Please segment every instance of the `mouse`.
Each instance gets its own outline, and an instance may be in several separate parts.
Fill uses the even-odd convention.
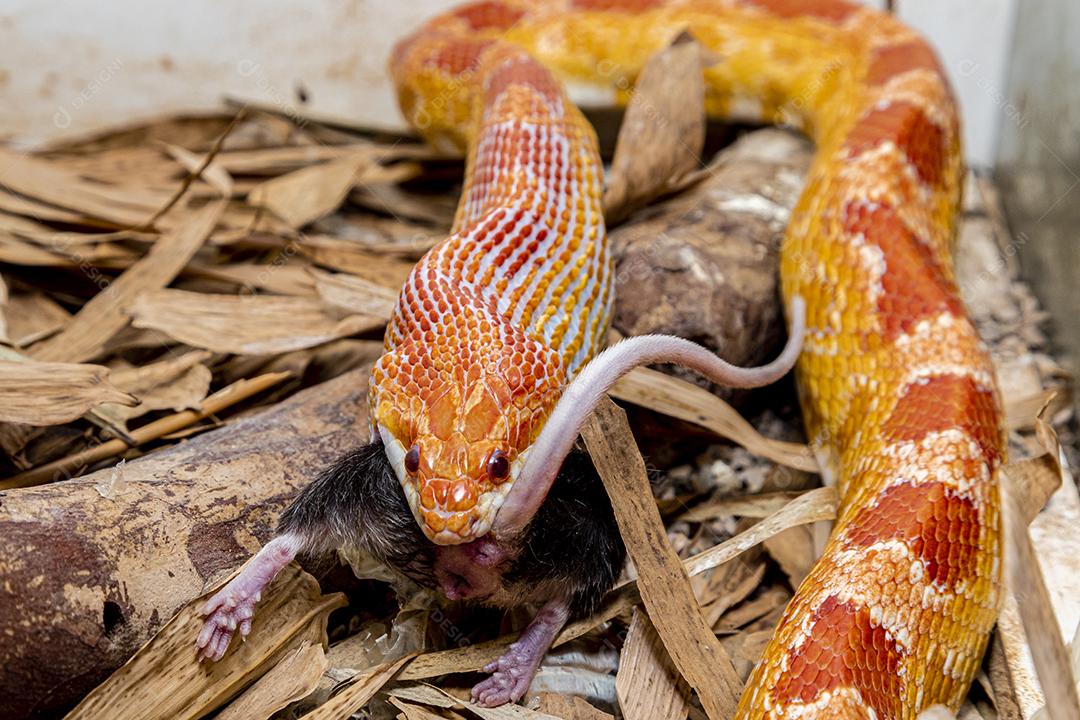
[[[302,490],[280,517],[275,536],[230,583],[208,600],[202,610],[207,619],[197,645],[204,659],[217,660],[224,655],[233,636],[247,637],[261,593],[277,573],[294,559],[330,554],[343,547],[361,550],[423,586],[439,590],[447,600],[470,602],[507,609],[534,604],[540,610],[505,654],[483,669],[492,675],[473,688],[472,699],[481,705],[494,706],[521,698],[549,648],[569,617],[588,615],[618,578],[627,555],[605,488],[586,451],[576,447],[569,452],[542,505],[517,537],[498,539],[490,535],[459,545],[438,545],[427,538],[418,525],[379,437],[337,459]]]

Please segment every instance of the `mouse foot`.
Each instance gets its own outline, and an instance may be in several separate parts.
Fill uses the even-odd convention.
[[[234,634],[238,631],[242,639],[250,633],[256,605],[265,589],[285,565],[292,561],[301,545],[297,536],[284,535],[276,538],[261,549],[243,568],[240,573],[209,599],[202,608],[201,613],[206,619],[196,642],[198,653],[201,658],[213,661],[220,660],[226,652]]]
[[[484,671],[494,673],[471,690],[472,701],[487,708],[518,701],[527,691],[543,658],[560,630],[564,627],[569,615],[569,608],[564,598],[557,598],[546,603],[516,642],[512,644],[501,657],[484,667]]]
[[[526,693],[546,649],[541,650],[538,658],[531,647],[523,647],[519,641],[511,645],[507,652],[495,661],[484,667],[484,671],[493,675],[478,684],[471,690],[471,697],[474,702],[485,707],[494,707],[519,700]]]
[[[230,583],[207,601],[201,612],[206,618],[197,641],[200,657],[215,662],[223,657],[233,636],[238,629],[241,639],[249,635],[256,605],[262,596],[259,591],[252,592],[241,587],[235,587]]]

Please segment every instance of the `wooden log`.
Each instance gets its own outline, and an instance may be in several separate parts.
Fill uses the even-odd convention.
[[[701,342],[730,362],[745,366],[769,361],[779,349],[784,336],[779,297],[779,248],[791,213],[800,194],[813,152],[809,143],[798,136],[775,128],[750,133],[722,152],[708,169],[708,176],[697,185],[661,203],[647,208],[611,231],[616,267],[616,304],[612,327],[623,335],[671,334]],[[693,372],[674,368],[674,375],[703,386],[728,400],[741,393],[713,386]]]
[[[74,703],[118,667],[214,576],[239,564],[271,536],[278,516],[291,498],[322,466],[368,438],[366,388],[368,368],[361,368],[304,391],[270,409],[139,460],[68,481],[0,493],[0,714],[5,718],[54,717]]]

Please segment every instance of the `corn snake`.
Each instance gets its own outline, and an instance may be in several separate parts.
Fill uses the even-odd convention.
[[[537,485],[574,438],[542,431],[568,424],[566,396],[583,387],[582,407],[619,362],[589,363],[601,348],[612,301],[612,271],[600,203],[602,168],[591,129],[554,76],[591,88],[625,86],[651,54],[685,30],[722,60],[705,70],[710,115],[779,122],[800,128],[816,142],[818,152],[781,252],[781,279],[790,317],[795,297],[806,300],[807,339],[796,369],[808,435],[844,500],[825,553],[800,587],[743,693],[738,717],[912,718],[935,702],[958,708],[979,662],[997,607],[1000,548],[996,470],[1006,454],[1000,409],[991,362],[963,308],[949,256],[963,177],[957,113],[943,70],[926,42],[890,16],[836,0],[572,0],[548,3],[500,0],[471,4],[433,20],[396,48],[392,68],[404,115],[431,143],[468,152],[466,184],[451,236],[421,260],[405,285],[387,332],[386,353],[372,372],[371,414],[418,521],[431,540],[449,545],[516,528],[542,498],[513,489]]]

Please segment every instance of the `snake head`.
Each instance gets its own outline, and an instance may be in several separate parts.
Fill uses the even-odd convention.
[[[381,358],[372,371],[371,415],[414,516],[426,536],[437,545],[468,543],[487,534],[499,509],[518,476],[532,445],[565,382],[559,355],[517,332],[500,335],[494,333],[461,343],[404,342]]]

